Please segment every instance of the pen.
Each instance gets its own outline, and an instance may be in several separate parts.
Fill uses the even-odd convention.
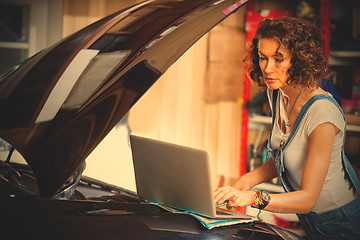
[[[224,202],[220,203],[217,202],[215,205],[217,207],[221,207],[227,205],[229,202],[229,200],[225,200]]]

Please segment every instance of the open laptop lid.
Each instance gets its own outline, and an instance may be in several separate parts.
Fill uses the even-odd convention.
[[[215,203],[213,197],[213,175],[208,152],[198,149],[187,147],[152,139],[131,135],[130,137],[137,190],[138,195],[144,199],[162,203],[166,205],[190,211],[203,215],[211,217],[216,217]]]

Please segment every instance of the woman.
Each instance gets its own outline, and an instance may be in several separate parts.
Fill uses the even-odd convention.
[[[318,87],[318,80],[326,76],[326,62],[323,56],[320,44],[320,31],[316,26],[304,19],[290,18],[284,17],[276,20],[265,19],[261,21],[255,34],[249,55],[249,77],[259,85],[266,88],[273,115],[273,125],[268,145],[269,157],[266,163],[256,169],[241,176],[232,187],[222,187],[215,190],[214,195],[217,202],[229,201],[228,207],[250,206],[278,213],[296,213],[309,237],[313,239],[360,239],[360,201],[359,194],[360,184],[351,166],[343,153],[343,147],[346,121],[341,110],[331,94]],[[264,191],[254,191],[250,189],[260,183],[268,181],[275,177],[279,177],[286,193],[270,194]]]

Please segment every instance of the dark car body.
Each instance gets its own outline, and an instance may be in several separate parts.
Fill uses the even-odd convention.
[[[143,201],[134,192],[81,175],[86,158],[109,132],[129,111],[134,104],[175,61],[193,44],[213,27],[238,9],[245,1],[223,0],[158,0],[148,1],[120,11],[102,19],[64,39],[50,48],[45,49],[9,71],[0,78],[0,136],[3,150],[8,156],[0,161],[0,210],[2,221],[0,235],[1,239],[33,239],[37,238],[56,239],[285,239],[298,239],[295,235],[274,226],[258,222],[207,229],[191,216],[182,214],[173,214]],[[26,161],[26,164],[12,161],[13,152],[19,152]]]

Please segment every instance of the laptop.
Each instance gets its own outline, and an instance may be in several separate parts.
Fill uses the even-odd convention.
[[[149,201],[158,203],[181,210],[185,210],[203,216],[210,218],[232,218],[253,219],[253,217],[248,215],[215,206],[213,195],[213,175],[209,155],[207,151],[156,140],[135,135],[131,135],[130,138],[134,167],[137,192],[140,197]]]

